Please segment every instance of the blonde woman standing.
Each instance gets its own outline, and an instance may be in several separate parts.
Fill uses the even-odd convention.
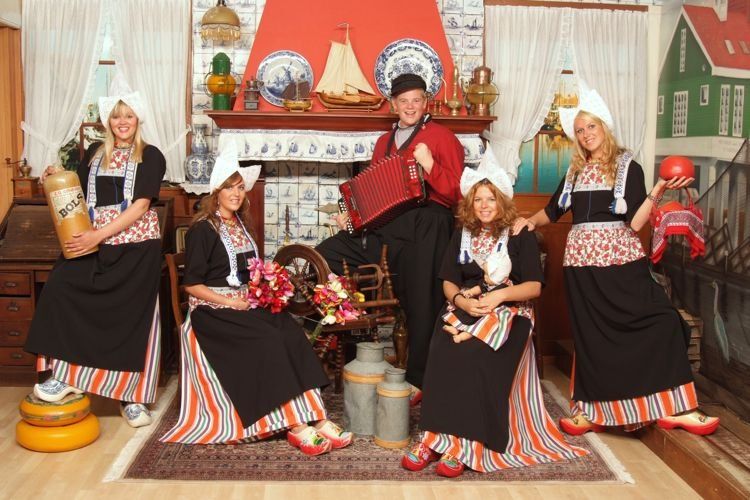
[[[559,110],[565,134],[574,141],[576,148],[568,171],[545,208],[528,219],[518,220],[516,229],[526,226],[531,230],[556,221],[570,209],[573,213],[573,225],[568,235],[563,262],[564,277],[575,348],[574,372],[572,376],[572,416],[559,421],[563,431],[576,435],[591,431],[598,432],[609,426],[624,426],[630,430],[655,421],[665,428],[682,427],[693,433],[708,434],[715,430],[719,422],[696,411],[698,403],[687,353],[689,330],[661,287],[651,278],[648,260],[637,234],[647,221],[651,210],[666,189],[680,189],[694,181],[688,178],[660,179],[647,195],[643,172],[630,153],[618,145],[612,133],[613,121],[610,111],[598,93],[581,83],[579,107]]]
[[[71,259],[58,259],[41,294],[30,329],[25,349],[39,355],[37,368],[41,373],[51,370],[51,374],[43,383],[34,385],[34,394],[43,401],[56,402],[70,393],[89,392],[122,401],[121,413],[130,426],[137,427],[150,424],[151,419],[145,404],[154,402],[159,364],[160,330],[158,296],[161,262],[161,244],[158,217],[151,204],[157,200],[166,165],[163,155],[156,147],[146,144],[141,137],[141,126],[147,115],[145,101],[139,92],[132,92],[119,74],[113,81],[109,96],[98,100],[106,131],[105,143],[95,143],[86,152],[78,171],[93,226],[92,230],[77,234],[63,244],[69,252],[81,254],[98,245],[98,252]],[[42,177],[53,173],[54,167],[48,167]]]

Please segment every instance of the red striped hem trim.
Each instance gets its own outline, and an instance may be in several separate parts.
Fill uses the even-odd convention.
[[[492,472],[504,469],[577,458],[586,455],[588,451],[568,444],[545,409],[543,395],[535,361],[533,343],[530,335],[515,375],[509,399],[509,438],[505,452],[499,452],[488,449],[482,443],[452,435],[425,431],[422,438],[423,443],[438,453],[449,453],[470,468],[479,472]]]
[[[249,427],[244,428],[235,407],[221,385],[214,371],[200,348],[188,315],[181,331],[181,370],[180,374],[181,394],[180,414],[176,425],[159,439],[164,442],[176,442],[190,444],[208,444],[231,443],[243,440],[260,440],[285,429],[308,422],[326,419],[326,412],[319,388],[308,390],[273,410]]]
[[[85,392],[99,395],[116,400],[148,404],[155,401],[161,354],[159,301],[157,297],[151,325],[144,365],[144,370],[140,372],[109,370],[80,365],[55,358],[41,355],[37,359],[37,371],[51,370],[54,378],[79,389]]]
[[[649,395],[624,400],[587,402],[579,401],[571,401],[571,409],[574,414],[582,413],[590,422],[606,426],[617,426],[626,425],[632,430],[641,426],[637,424],[645,424],[660,418],[677,414],[697,408],[698,402],[695,387],[693,381],[680,386]]]

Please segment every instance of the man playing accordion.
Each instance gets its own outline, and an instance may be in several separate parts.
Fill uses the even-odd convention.
[[[391,104],[399,118],[391,130],[380,137],[375,146],[372,162],[398,154],[408,160],[413,158],[422,168],[427,194],[426,202],[402,214],[382,227],[354,236],[344,230],[323,241],[317,248],[335,273],[343,273],[342,260],[354,266],[379,262],[383,243],[388,245],[388,263],[394,274],[395,291],[406,317],[409,353],[407,367],[407,380],[417,388],[421,387],[432,330],[444,299],[438,273],[440,265],[454,227],[453,208],[461,198],[459,185],[464,165],[463,147],[453,133],[445,127],[430,120],[430,115],[425,113],[427,106],[426,83],[420,76],[413,74],[402,74],[393,79],[391,86]],[[346,228],[346,215],[338,215],[335,220],[341,229]],[[415,404],[422,396],[416,389],[412,400]]]

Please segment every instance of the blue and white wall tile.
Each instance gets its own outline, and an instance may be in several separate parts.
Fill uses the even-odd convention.
[[[285,234],[287,207],[289,208],[289,241],[314,245],[329,235],[330,215],[317,211],[318,206],[338,201],[338,185],[351,177],[352,163],[338,163],[284,161],[265,163],[265,231],[264,237],[266,258],[272,257],[287,238]],[[215,0],[193,0],[192,124],[207,124],[207,138],[212,149],[216,148],[219,129],[203,112],[211,107],[211,97],[206,94],[204,82],[213,56],[219,52],[226,52],[232,63],[232,72],[241,77],[244,73],[246,64],[265,5],[265,0],[231,0],[228,4],[238,15],[241,21],[241,37],[239,41],[228,43],[203,41],[200,36],[200,21],[204,13],[216,4]],[[481,63],[483,31],[483,0],[437,0],[438,8],[442,14],[451,53],[464,78],[469,78],[472,69]],[[336,145],[329,153],[330,158],[340,157],[341,153]],[[372,150],[373,144],[365,144],[365,148]]]

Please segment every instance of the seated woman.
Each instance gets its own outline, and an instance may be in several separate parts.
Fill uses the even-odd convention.
[[[536,367],[531,333],[533,314],[529,300],[540,295],[543,279],[535,236],[527,231],[510,237],[509,228],[516,217],[510,180],[499,166],[487,170],[481,165],[479,170],[465,169],[460,183],[464,199],[458,207],[458,217],[463,229],[455,232],[445,256],[440,274],[448,304],[442,309],[441,316],[451,307],[459,309],[483,327],[468,329],[473,338],[459,343],[454,341],[455,329],[443,330],[441,317],[436,323],[431,342],[425,379],[420,427],[424,432],[420,442],[402,457],[402,466],[413,471],[422,470],[442,454],[436,472],[445,477],[458,477],[466,467],[482,472],[575,458],[587,454],[585,450],[567,444],[546,411]],[[511,261],[510,286],[501,286],[475,298],[466,298],[461,291],[483,283],[483,265],[494,252],[506,253]]]
[[[167,442],[194,443],[231,443],[250,438],[261,439],[286,429],[288,442],[308,455],[317,455],[349,445],[353,436],[327,419],[319,388],[330,383],[302,329],[287,312],[273,313],[266,309],[251,309],[247,298],[248,260],[258,255],[257,246],[246,229],[250,208],[246,193],[257,179],[260,166],[239,168],[236,149],[231,144],[216,161],[210,180],[210,193],[201,203],[201,208],[187,235],[184,283],[190,296],[190,312],[181,330],[181,407],[178,422],[161,440]]]

